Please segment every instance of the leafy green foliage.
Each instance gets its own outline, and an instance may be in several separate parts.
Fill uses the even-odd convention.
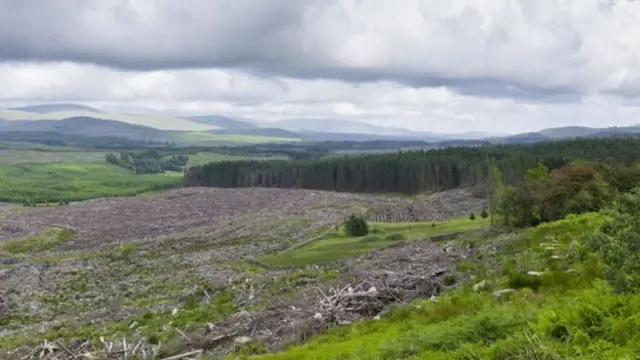
[[[520,187],[508,189],[501,204],[501,211],[508,226],[525,227],[535,225],[539,223],[562,219],[568,214],[576,214],[597,211],[607,206],[613,198],[613,192],[596,167],[582,162],[575,162],[566,165],[547,174],[546,169],[539,165],[528,173],[524,183]]]
[[[640,188],[636,188],[632,192],[620,195],[617,200],[613,209],[607,213],[612,219],[603,225],[601,233],[588,239],[586,246],[589,253],[598,255],[607,266],[606,271],[606,277],[619,291],[636,292],[640,286]]]
[[[344,222],[344,226],[346,234],[353,237],[358,237],[367,235],[369,232],[369,227],[367,222],[364,217],[353,214]]]
[[[480,214],[481,218],[485,219],[489,217],[489,215],[486,209],[483,209]]]
[[[148,150],[140,153],[128,152],[121,152],[119,158],[111,152],[104,157],[107,163],[119,166],[133,171],[139,174],[145,174],[162,173],[166,171],[181,171],[188,161],[188,156],[183,154],[171,154],[169,155],[152,150]]]
[[[476,215],[473,213],[472,212],[469,216],[469,219],[473,221],[474,220],[476,220]]]

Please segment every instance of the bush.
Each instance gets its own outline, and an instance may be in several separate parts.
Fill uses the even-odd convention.
[[[483,219],[485,219],[489,217],[489,215],[487,211],[485,210],[487,209],[483,209],[480,215]]]
[[[361,240],[363,242],[376,242],[381,241],[384,239],[380,236],[376,235],[366,235],[368,236],[364,236]]]
[[[365,219],[361,216],[357,216],[353,214],[344,222],[345,229],[346,235],[354,237],[360,237],[369,234],[369,228],[367,223]]]
[[[457,278],[456,274],[452,273],[448,273],[443,276],[443,284],[447,286],[451,286],[457,283]]]
[[[469,219],[473,221],[474,220],[476,220],[476,215],[473,213],[471,213],[469,217]]]
[[[600,234],[586,238],[586,253],[598,256],[605,265],[605,276],[616,290],[626,292],[636,292],[640,285],[640,254],[638,250],[640,246],[640,187],[630,193],[620,195],[615,203],[615,207],[608,214],[611,220],[603,224]]]
[[[385,238],[386,241],[402,241],[406,240],[406,236],[404,234],[398,233],[392,233],[388,235]]]
[[[531,275],[524,273],[516,273],[510,275],[508,284],[510,288],[517,289],[528,288],[534,291],[538,291],[542,284],[542,280],[540,276]]]

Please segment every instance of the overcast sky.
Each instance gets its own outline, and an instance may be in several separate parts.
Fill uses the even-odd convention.
[[[126,109],[169,112],[179,114],[216,114],[267,120],[308,117],[361,120],[377,124],[441,132],[481,130],[515,132],[565,125],[615,126],[640,123],[640,1],[627,0],[164,0],[0,0],[0,107],[43,102],[80,102],[106,109]]]

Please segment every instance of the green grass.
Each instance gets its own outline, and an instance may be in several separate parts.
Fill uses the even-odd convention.
[[[596,258],[583,253],[582,240],[598,233],[600,226],[607,218],[597,213],[570,217],[566,219],[495,239],[492,245],[498,252],[495,257],[483,260],[471,259],[467,268],[460,271],[476,276],[474,281],[444,294],[435,301],[423,300],[408,306],[394,308],[384,319],[359,322],[351,326],[337,327],[305,343],[286,349],[280,353],[251,358],[267,360],[328,359],[389,360],[393,359],[524,360],[597,359],[634,359],[640,351],[640,293],[623,294],[615,293],[607,282],[602,279],[604,264]],[[524,278],[528,271],[541,271],[536,281],[513,281]],[[485,290],[474,291],[472,284],[486,279],[488,285]],[[496,296],[495,290],[506,289],[510,286],[516,286],[509,296]]]
[[[213,162],[226,161],[251,160],[285,160],[289,157],[283,156],[262,157],[252,156],[246,156],[230,155],[217,153],[203,152],[188,155],[189,157],[188,166],[200,165],[209,163]]]
[[[104,162],[107,152],[82,150],[79,149],[74,151],[42,151],[31,149],[0,149],[0,164],[40,163],[62,163],[85,162]]]
[[[301,266],[328,262],[351,256],[359,255],[397,243],[397,240],[390,239],[386,236],[393,234],[402,235],[408,240],[422,239],[440,235],[487,228],[489,224],[488,219],[481,219],[471,220],[465,217],[442,222],[391,223],[374,223],[370,225],[371,235],[363,237],[348,237],[341,230],[329,234],[323,238],[297,249],[263,256],[259,260],[272,266]]]
[[[36,252],[44,252],[63,244],[71,240],[75,234],[74,231],[62,228],[51,228],[45,233],[16,240],[10,240],[0,244],[0,253],[6,253],[12,255],[28,254]]]
[[[50,163],[48,164],[30,164],[10,165],[0,164],[0,201],[32,204],[82,200],[93,198],[119,196],[131,196],[148,191],[180,186],[182,182],[182,173],[170,173],[146,175],[138,175],[117,166],[101,163]]]
[[[264,143],[291,142],[297,142],[302,139],[298,139],[277,137],[272,137],[252,135],[228,134],[216,134],[212,132],[181,132],[173,135],[172,137],[175,141],[188,143],[201,144],[205,145],[208,144],[213,144],[222,142],[235,143],[255,143],[253,144]]]

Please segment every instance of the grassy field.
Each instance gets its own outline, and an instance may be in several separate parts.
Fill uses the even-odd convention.
[[[81,149],[64,151],[51,151],[49,150],[43,151],[31,149],[0,149],[0,164],[38,163],[62,163],[85,162],[104,162],[107,152],[99,151],[79,150]]]
[[[296,346],[277,354],[255,357],[266,360],[325,359],[447,359],[524,359],[633,359],[640,350],[640,328],[637,318],[640,307],[640,294],[616,294],[608,283],[602,279],[603,264],[581,252],[581,241],[597,233],[605,218],[598,214],[586,214],[547,224],[516,234],[504,235],[493,244],[498,251],[493,257],[485,252],[477,253],[478,258],[458,264],[459,276],[474,275],[475,280],[452,291],[434,301],[424,300],[407,307],[395,308],[385,319],[360,322],[351,326],[336,328],[302,345]]]
[[[259,260],[266,264],[276,266],[301,266],[329,262],[350,256],[359,255],[397,243],[398,241],[422,239],[440,235],[483,229],[489,226],[489,219],[481,219],[471,220],[466,217],[440,222],[392,223],[375,223],[371,225],[371,234],[364,237],[349,237],[341,230],[333,232],[320,239],[300,248],[264,256]]]
[[[47,202],[74,201],[100,197],[121,196],[132,196],[140,194],[154,195],[168,188],[181,186],[182,181],[182,173],[173,173],[146,175],[134,174],[125,169],[105,163],[105,155],[109,152],[72,148],[50,149],[13,149],[0,149],[0,201],[33,204]],[[203,152],[190,155],[188,165],[196,165],[218,161],[250,159],[250,157],[228,155],[216,153]],[[251,157],[253,159],[268,159],[259,157]]]
[[[222,161],[252,160],[285,160],[288,158],[287,156],[261,157],[240,156],[223,154],[206,152],[200,152],[202,153],[190,154],[188,164],[189,166],[205,164],[213,162]]]
[[[173,139],[178,142],[207,145],[205,144],[214,144],[222,142],[235,143],[267,143],[290,142],[296,142],[301,140],[299,139],[260,136],[232,134],[217,134],[210,132],[181,132],[173,135]]]
[[[132,196],[143,192],[180,186],[182,182],[182,173],[171,173],[147,175],[138,175],[117,166],[93,162],[76,162],[74,163],[54,163],[40,164],[0,165],[0,201],[7,202],[30,203],[29,204],[65,201],[74,201],[93,198],[117,196]]]

